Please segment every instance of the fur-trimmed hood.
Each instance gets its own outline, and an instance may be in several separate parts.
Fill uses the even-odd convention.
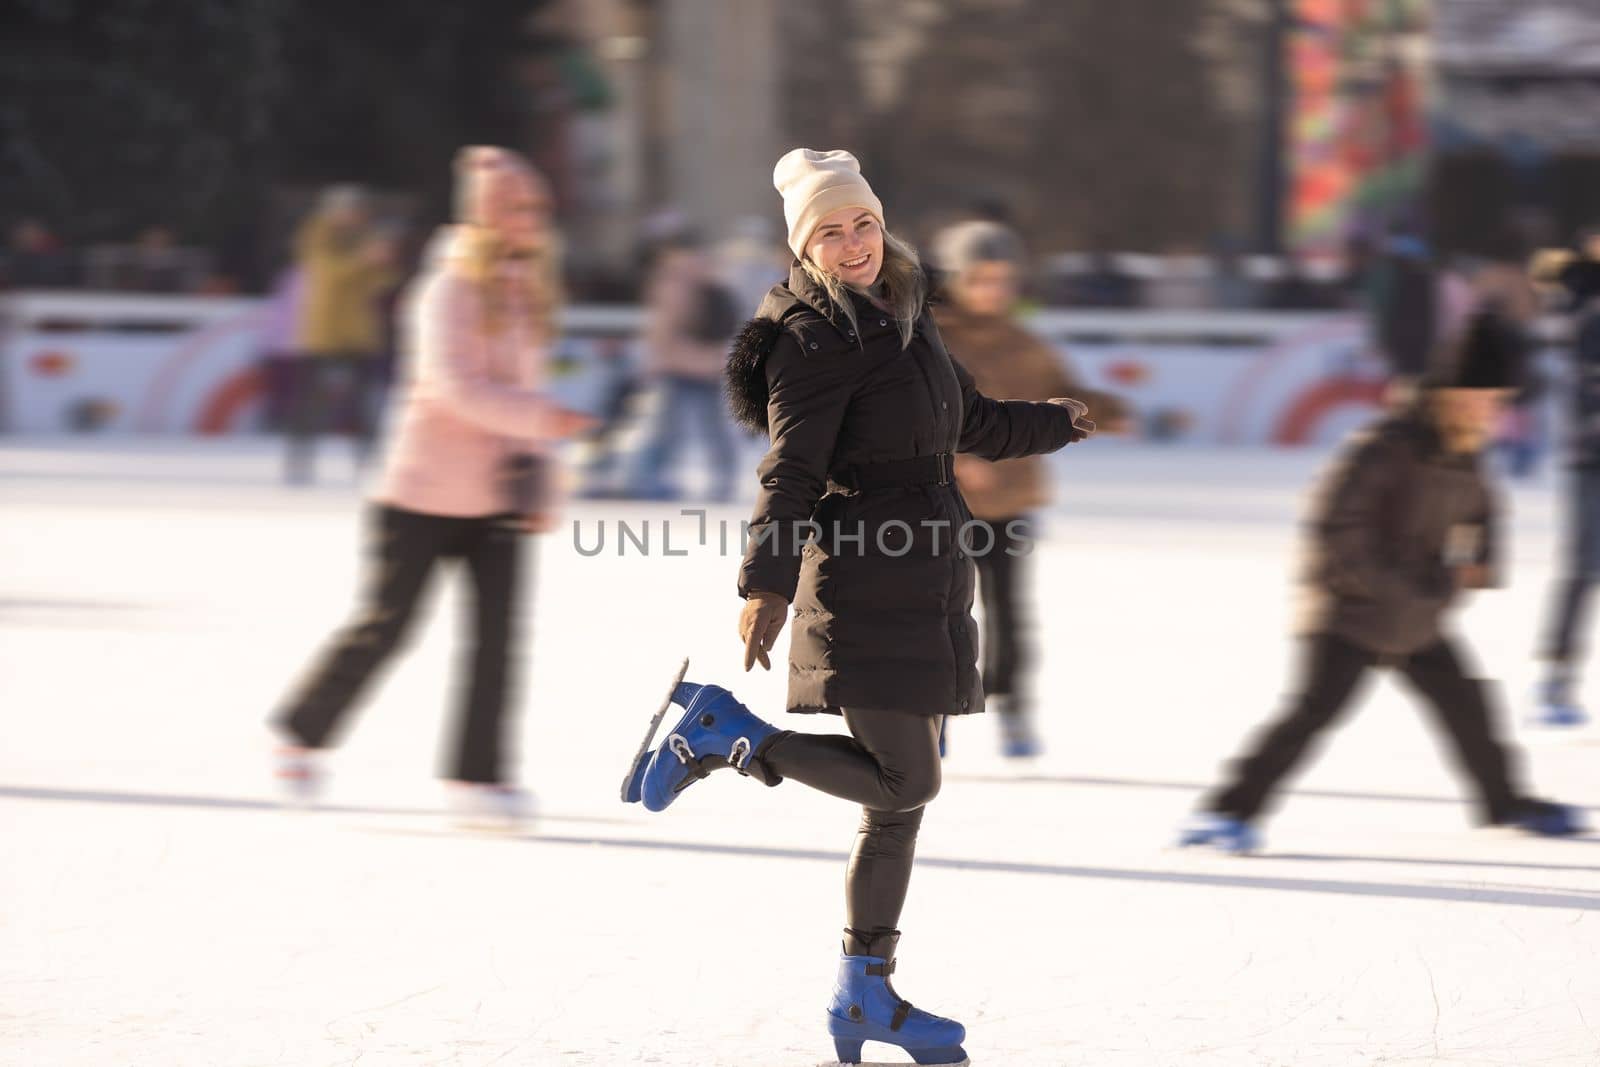
[[[768,431],[765,361],[784,332],[804,321],[832,324],[843,319],[842,314],[797,263],[791,265],[789,283],[774,286],[765,297],[755,316],[744,324],[734,338],[726,361],[725,380],[729,410],[737,423],[753,433],[764,434]],[[840,343],[845,341],[844,331],[835,329]]]
[[[764,362],[785,332],[793,333],[807,348],[838,352],[857,344],[845,314],[796,262],[791,266],[789,283],[777,285],[768,292],[755,316],[744,324],[733,340],[725,366],[725,388],[730,412],[737,423],[753,433],[766,434],[769,428],[767,415],[768,393]]]
[[[768,428],[767,403],[767,387],[764,368],[765,359],[775,346],[783,330],[780,323],[771,319],[756,317],[747,321],[734,338],[725,368],[726,388],[729,409],[737,424],[753,433],[765,433]]]

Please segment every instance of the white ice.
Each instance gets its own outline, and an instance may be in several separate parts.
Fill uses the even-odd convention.
[[[0,708],[0,1063],[24,1065],[808,1065],[831,1059],[821,1019],[838,951],[844,861],[858,813],[793,783],[774,789],[719,774],[660,816],[618,803],[622,769],[680,656],[692,657],[690,679],[725,684],[759,712],[778,713],[782,674],[741,673],[734,558],[695,543],[698,522],[668,505],[576,505],[569,514],[591,539],[599,519],[654,520],[652,555],[581,557],[569,531],[539,539],[518,747],[543,814],[526,836],[465,834],[444,818],[435,774],[459,632],[455,575],[446,576],[412,647],[374,689],[337,756],[329,811],[285,814],[271,803],[266,716],[353,603],[359,573],[360,505],[342,448],[324,447],[324,488],[283,489],[273,442],[13,439],[0,442]],[[1044,757],[1023,766],[999,760],[993,721],[956,721],[943,791],[926,816],[901,948],[900,993],[966,1023],[975,1065],[1600,1064],[1599,840],[1548,841],[1471,828],[1466,800],[1419,708],[1389,680],[1377,685],[1287,796],[1257,859],[1172,851],[1172,830],[1250,731],[1277,707],[1290,662],[1291,578],[1303,489],[1326,455],[1092,444],[1058,457],[1060,497],[1037,561]],[[1526,711],[1559,530],[1555,480],[1515,491],[1512,588],[1479,596],[1460,620],[1513,718]],[[1600,810],[1600,753],[1593,734],[1537,735],[1511,722],[1538,792]],[[788,716],[785,725],[832,731],[836,721]],[[660,522],[670,520],[675,557],[660,555]],[[738,526],[745,505],[712,514]]]

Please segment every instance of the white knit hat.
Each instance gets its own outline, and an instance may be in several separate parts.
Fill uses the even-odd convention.
[[[797,258],[803,258],[806,243],[822,217],[843,208],[858,207],[869,211],[883,224],[882,204],[861,175],[859,160],[846,150],[819,151],[798,147],[785,154],[774,167],[773,183],[783,198],[789,246]]]

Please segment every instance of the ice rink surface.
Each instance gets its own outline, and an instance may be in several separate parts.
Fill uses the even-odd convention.
[[[703,547],[697,519],[670,505],[577,505],[568,513],[591,548],[605,519],[606,552],[580,555],[570,528],[537,541],[518,747],[543,813],[525,836],[463,833],[444,818],[435,774],[455,666],[457,578],[437,580],[427,621],[363,708],[339,755],[326,811],[289,814],[273,804],[265,717],[354,602],[362,546],[359,499],[343,449],[325,447],[323,488],[283,489],[273,443],[7,439],[0,443],[0,841],[0,1065],[242,1065],[810,1065],[830,1060],[822,1021],[842,926],[842,871],[858,812],[792,783],[770,791],[730,773],[714,776],[661,816],[618,803],[620,775],[680,657],[691,656],[690,680],[724,683],[760,714],[778,714],[783,676],[741,673],[734,558],[718,551],[717,521],[747,518],[744,504],[711,514]],[[912,1002],[966,1022],[974,1065],[1594,1065],[1600,1054],[1600,839],[1554,842],[1477,829],[1420,709],[1388,679],[1376,684],[1267,825],[1267,853],[1243,860],[1170,850],[1173,829],[1249,731],[1276,708],[1290,662],[1291,577],[1304,488],[1326,456],[1092,443],[1056,457],[1061,499],[1036,558],[1044,757],[1021,765],[999,760],[992,720],[955,721],[943,790],[925,820],[895,983]],[[1515,491],[1512,589],[1479,596],[1459,619],[1513,718],[1526,711],[1559,525],[1553,481]],[[1542,736],[1513,725],[1538,792],[1600,811],[1600,748],[1594,733]],[[652,526],[651,556],[617,554],[617,518]],[[832,731],[837,721],[789,716],[785,725]]]

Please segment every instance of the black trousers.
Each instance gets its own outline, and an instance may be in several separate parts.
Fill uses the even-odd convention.
[[[1258,736],[1252,748],[1232,765],[1229,781],[1206,801],[1208,809],[1248,821],[1267,807],[1278,784],[1300,763],[1315,739],[1338,719],[1373,666],[1392,665],[1424,699],[1436,724],[1451,742],[1456,762],[1477,787],[1480,816],[1485,823],[1502,821],[1523,793],[1514,785],[1512,759],[1498,735],[1482,681],[1468,675],[1454,646],[1445,638],[1409,656],[1392,662],[1369,650],[1338,637],[1322,633],[1305,640],[1302,683],[1285,713]]]
[[[367,581],[355,617],[334,636],[287,702],[278,720],[291,736],[310,748],[326,746],[376,672],[404,642],[430,575],[441,560],[456,559],[465,563],[473,591],[468,616],[470,646],[464,662],[465,677],[458,700],[458,717],[447,775],[472,783],[505,781],[508,690],[511,682],[511,646],[515,635],[521,552],[521,533],[499,517],[465,518],[431,515],[378,505],[369,511],[370,541]]]
[[[978,589],[983,605],[983,687],[986,695],[1011,697],[1002,707],[1003,715],[1022,712],[1022,689],[1033,661],[1029,618],[1026,612],[1026,585],[1030,531],[1025,516],[977,521],[975,526],[987,527],[988,534],[974,528],[970,538],[978,574]]]
[[[783,733],[763,748],[759,758],[778,774],[864,807],[846,871],[846,910],[845,951],[852,955],[892,955],[897,926],[907,893],[924,808],[937,794],[942,780],[938,744],[940,718],[887,710],[841,708],[849,736]]]
[[[357,460],[364,464],[370,456],[376,432],[377,408],[382,390],[382,364],[377,357],[354,353],[347,355],[306,355],[292,361],[290,400],[287,428],[287,476],[290,481],[303,482],[311,478],[316,436],[347,426],[353,442]]]

